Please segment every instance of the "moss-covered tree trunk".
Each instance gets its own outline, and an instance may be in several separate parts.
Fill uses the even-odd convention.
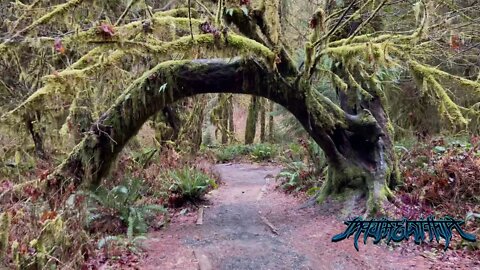
[[[265,109],[266,103],[264,99],[261,99],[259,103],[260,109],[260,139],[261,143],[265,143],[266,141],[266,114]]]
[[[233,95],[230,95],[228,99],[227,106],[228,127],[228,130],[230,141],[231,142],[235,141],[235,129],[234,122],[233,109],[234,111],[233,104]]]
[[[193,108],[189,115],[180,132],[178,140],[178,147],[180,152],[192,154],[196,153],[199,149],[202,141],[202,124],[203,124],[205,108],[207,104],[207,100],[206,96],[199,96],[192,99],[193,104]]]
[[[274,102],[270,101],[269,102],[269,110],[268,118],[269,116],[268,129],[269,130],[268,133],[269,133],[268,136],[270,142],[273,143],[274,141],[274,119],[273,115],[274,107]]]
[[[318,199],[319,201],[323,201],[328,195],[337,194],[341,195],[346,192],[361,192],[361,194],[366,194],[368,199],[367,206],[368,213],[374,213],[382,210],[382,202],[386,199],[392,196],[390,187],[394,187],[398,180],[398,170],[392,144],[391,133],[388,129],[389,124],[387,115],[378,97],[368,101],[363,101],[359,112],[351,112],[352,107],[350,103],[345,102],[346,95],[340,95],[341,99],[341,106],[345,111],[349,112],[349,118],[355,122],[351,124],[351,130],[338,130],[331,137],[336,147],[346,159],[341,159],[336,162],[330,162],[327,177]],[[366,124],[368,121],[372,124],[368,129]]]
[[[252,95],[248,109],[248,113],[246,121],[245,136],[245,144],[252,144],[254,141],[256,133],[256,129],[258,116],[258,112],[259,104],[258,97]]]
[[[228,143],[229,131],[228,125],[229,125],[228,102],[229,97],[225,94],[220,94],[218,99],[222,102],[221,109],[221,117],[220,119],[222,128],[221,131],[221,140],[222,144],[226,144]]]
[[[389,194],[388,184],[394,164],[390,161],[389,152],[391,148],[385,133],[385,123],[382,119],[383,108],[378,107],[379,102],[372,103],[370,110],[364,109],[354,114],[350,114],[321,94],[315,91],[301,79],[297,82],[284,80],[278,72],[272,72],[269,67],[253,59],[238,59],[233,61],[217,59],[211,60],[173,61],[163,62],[140,78],[118,98],[115,104],[94,123],[81,143],[77,145],[70,155],[46,181],[47,191],[52,194],[66,195],[82,183],[86,182],[94,186],[99,184],[102,177],[108,173],[111,164],[130,138],[136,134],[146,120],[167,105],[184,98],[207,93],[240,93],[267,98],[283,106],[294,115],[324,151],[329,165],[328,178],[320,195],[320,199],[332,194],[339,194],[351,189],[362,191],[369,196],[369,211],[377,211]]]
[[[155,138],[161,145],[166,141],[174,141],[178,138],[182,124],[179,116],[176,110],[176,106],[172,105],[167,105],[153,117],[152,122],[152,126],[155,131]]]

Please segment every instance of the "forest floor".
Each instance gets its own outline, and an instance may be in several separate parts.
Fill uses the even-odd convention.
[[[344,231],[346,227],[343,223],[346,217],[345,213],[352,214],[359,210],[354,203],[348,209],[333,202],[329,202],[321,206],[299,209],[306,199],[295,197],[276,189],[274,177],[282,169],[274,166],[247,164],[223,164],[214,166],[223,183],[208,195],[203,205],[203,224],[197,224],[198,212],[193,212],[173,217],[167,228],[150,234],[142,245],[146,253],[138,268],[143,269],[198,269],[202,270],[215,269],[431,269],[480,267],[477,262],[451,256],[444,260],[425,250],[420,249],[412,243],[405,243],[400,247],[393,248],[384,244],[374,245],[370,239],[366,246],[359,242],[359,253],[354,249],[352,237],[336,243],[330,242],[333,236]]]

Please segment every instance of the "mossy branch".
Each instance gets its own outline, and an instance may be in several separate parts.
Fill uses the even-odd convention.
[[[431,75],[439,78],[451,80],[457,82],[461,85],[469,88],[474,90],[476,95],[480,97],[480,82],[471,80],[455,75],[449,73],[428,65],[426,64],[422,64],[413,60],[409,60],[408,64],[417,71],[421,73],[425,76]]]
[[[447,93],[447,90],[439,83],[437,78],[434,77],[441,73],[443,76],[448,78],[454,75],[447,76],[440,71],[434,68],[424,66],[415,61],[410,61],[409,63],[410,69],[420,87],[421,87],[424,94],[430,92],[431,96],[437,99],[437,104],[440,115],[448,120],[453,127],[460,129],[464,129],[469,124],[462,113],[462,108],[454,102]]]
[[[205,34],[195,35],[193,41],[190,36],[183,37],[160,45],[139,42],[121,42],[112,40],[108,42],[121,48],[110,54],[106,61],[99,62],[81,69],[67,69],[54,75],[44,76],[45,86],[35,92],[26,100],[14,109],[2,116],[2,122],[15,117],[20,116],[26,111],[34,107],[39,108],[45,99],[50,96],[60,94],[74,97],[75,93],[75,88],[71,86],[72,82],[85,79],[89,77],[102,69],[119,61],[128,53],[142,54],[147,53],[155,55],[165,55],[172,52],[186,52],[194,48],[204,47],[209,48],[213,46],[213,54],[225,53],[227,48],[236,49],[232,51],[233,55],[244,54],[252,54],[266,59],[269,63],[273,63],[275,54],[266,47],[261,44],[247,38],[232,33],[223,38],[218,38],[211,34]],[[130,50],[133,48],[137,50]]]

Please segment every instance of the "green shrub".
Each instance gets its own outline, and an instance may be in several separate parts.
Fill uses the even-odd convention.
[[[317,179],[319,178],[307,165],[300,161],[294,161],[296,162],[287,163],[285,168],[277,175],[277,179],[281,179],[281,186],[284,190],[288,191],[292,191],[299,192],[297,191],[307,190],[311,189],[321,182]]]
[[[229,145],[225,147],[219,148],[216,152],[216,159],[221,162],[228,162],[233,160],[241,156],[244,156],[249,154],[251,150],[251,147],[247,145],[243,145],[237,144],[239,145]]]
[[[184,167],[186,168],[171,171],[169,174],[173,181],[173,184],[171,185],[170,190],[173,194],[180,196],[184,200],[188,200],[192,201],[200,199],[210,188],[215,188],[216,184],[214,180],[204,173],[195,169]]]
[[[202,135],[202,145],[209,146],[210,146],[214,144],[214,141],[211,133],[210,130],[207,129]]]
[[[251,154],[252,159],[256,161],[262,161],[270,159],[274,157],[276,152],[276,150],[272,145],[268,144],[257,144],[252,147]]]
[[[155,213],[162,212],[166,212],[164,207],[159,205],[143,205],[139,202],[142,197],[142,188],[145,184],[141,179],[135,178],[128,178],[124,184],[116,186],[111,189],[107,189],[101,186],[93,192],[88,192],[87,194],[90,200],[90,206],[88,210],[88,214],[87,226],[91,227],[96,221],[109,220],[113,218],[118,218],[127,229],[127,236],[130,238],[139,233],[146,233],[148,228],[148,224],[147,220],[152,217]]]

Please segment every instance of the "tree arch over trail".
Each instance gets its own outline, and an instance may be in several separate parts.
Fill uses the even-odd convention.
[[[265,97],[283,106],[293,114],[324,151],[329,165],[327,178],[318,197],[321,202],[326,196],[352,190],[360,191],[368,196],[367,212],[376,212],[391,194],[390,190],[399,180],[392,140],[394,130],[385,111],[387,91],[383,78],[388,72],[409,73],[418,85],[419,95],[433,101],[438,108],[438,118],[457,130],[466,129],[469,118],[479,117],[480,82],[448,73],[425,63],[426,53],[433,45],[427,34],[435,19],[430,13],[440,13],[429,0],[417,0],[414,10],[406,30],[397,26],[381,28],[383,15],[397,16],[393,11],[383,11],[389,1],[322,1],[304,21],[309,34],[296,49],[302,53],[300,63],[293,62],[282,28],[286,16],[283,1],[275,0],[240,1],[215,1],[208,6],[198,4],[203,13],[188,7],[156,12],[143,1],[131,1],[114,24],[89,10],[88,0],[70,0],[57,4],[46,4],[50,11],[31,22],[24,18],[36,18],[30,14],[43,1],[35,1],[30,5],[12,5],[19,13],[17,21],[11,25],[11,36],[0,43],[0,54],[19,59],[25,51],[41,52],[50,51],[58,62],[71,50],[67,63],[52,73],[38,71],[38,79],[26,75],[22,68],[19,75],[27,89],[33,89],[21,103],[0,118],[1,122],[14,127],[21,118],[33,124],[32,112],[43,113],[50,101],[69,105],[69,117],[64,126],[81,126],[87,130],[78,136],[78,143],[68,157],[44,182],[48,193],[65,198],[83,183],[98,185],[123,147],[148,118],[167,105],[183,98],[206,93],[239,93]],[[88,95],[86,89],[94,89],[95,94],[102,92],[104,86],[107,90],[127,89],[119,94],[115,92],[115,102],[108,103],[107,110],[92,124],[92,116],[103,111],[103,106],[93,114],[87,109],[98,102]],[[471,91],[472,101],[468,107],[457,104],[452,93],[444,84],[460,86]],[[322,83],[335,92],[339,102],[334,102],[316,88]],[[58,27],[59,36],[40,36],[55,33],[41,28],[50,22],[61,23],[65,24]],[[78,11],[79,22],[61,19],[81,8],[86,15]],[[411,4],[396,1],[388,4],[408,11]],[[131,14],[130,22],[122,23],[135,3],[142,7]],[[27,63],[29,67],[45,66],[41,59]],[[82,25],[86,18],[92,20],[91,25]],[[5,74],[16,70],[6,65]],[[96,85],[99,78],[106,79],[105,83]],[[41,77],[43,81],[42,87],[37,88]],[[215,4],[217,12],[209,11]],[[29,127],[34,138],[35,128]]]
[[[390,160],[385,155],[385,141],[390,143],[390,139],[384,132],[371,112],[367,109],[355,115],[348,114],[328,99],[311,90],[309,86],[287,81],[261,61],[250,58],[239,58],[235,59],[222,59],[169,61],[161,63],[140,78],[118,98],[114,105],[97,120],[81,143],[77,145],[69,157],[49,179],[50,190],[59,190],[58,184],[66,188],[70,183],[77,187],[86,178],[94,185],[98,185],[109,169],[111,164],[130,138],[135,135],[147,119],[167,105],[184,98],[207,93],[232,93],[256,95],[269,99],[283,106],[297,118],[311,136],[323,149],[329,163],[329,175],[322,196],[342,192],[345,187],[353,188],[368,189],[373,207],[389,194],[388,184],[390,165]],[[379,102],[371,108],[373,112],[383,112]],[[380,121],[384,120],[384,116],[379,115]]]

